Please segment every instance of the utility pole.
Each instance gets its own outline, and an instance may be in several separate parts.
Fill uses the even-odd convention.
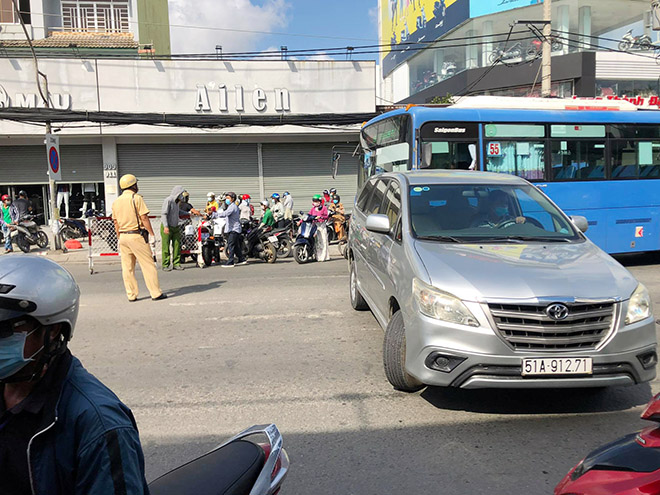
[[[49,95],[47,75],[39,70],[37,56],[30,36],[19,9],[17,0],[12,0],[14,11],[16,16],[19,20],[32,54],[35,70],[37,88],[43,102],[44,108],[50,109]],[[54,241],[50,249],[55,250],[60,249],[60,238],[56,233],[58,229],[59,212],[56,203],[56,195],[55,182],[49,175],[49,214],[54,237]],[[49,135],[52,133],[51,121],[46,121],[46,134]],[[43,90],[41,80],[43,79]]]
[[[546,21],[543,29],[542,60],[542,97],[551,97],[551,48],[552,44],[551,40],[552,28],[551,24],[552,16],[552,0],[544,0],[543,7],[543,20]]]

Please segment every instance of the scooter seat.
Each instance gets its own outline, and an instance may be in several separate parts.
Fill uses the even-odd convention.
[[[212,451],[169,472],[150,483],[149,488],[151,495],[248,495],[254,484],[265,462],[265,454],[261,447],[251,442],[243,440],[238,440],[217,450]]]

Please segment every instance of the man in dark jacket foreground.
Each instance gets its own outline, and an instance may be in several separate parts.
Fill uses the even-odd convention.
[[[131,412],[114,393],[84,369],[81,363],[68,350],[67,345],[73,334],[79,307],[79,289],[73,277],[64,269],[52,261],[35,256],[0,257],[0,422],[0,492],[4,495],[65,495],[77,493],[88,495],[148,494],[144,472],[144,460],[136,424]]]

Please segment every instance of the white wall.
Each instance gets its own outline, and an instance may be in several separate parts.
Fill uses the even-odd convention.
[[[410,96],[410,76],[408,64],[407,62],[402,64],[393,71],[390,76],[392,80],[392,101],[396,103]]]

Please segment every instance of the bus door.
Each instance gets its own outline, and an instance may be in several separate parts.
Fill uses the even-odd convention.
[[[420,130],[421,160],[418,168],[437,169],[480,170],[478,147],[479,137],[478,123],[462,123],[430,122],[423,125]]]

